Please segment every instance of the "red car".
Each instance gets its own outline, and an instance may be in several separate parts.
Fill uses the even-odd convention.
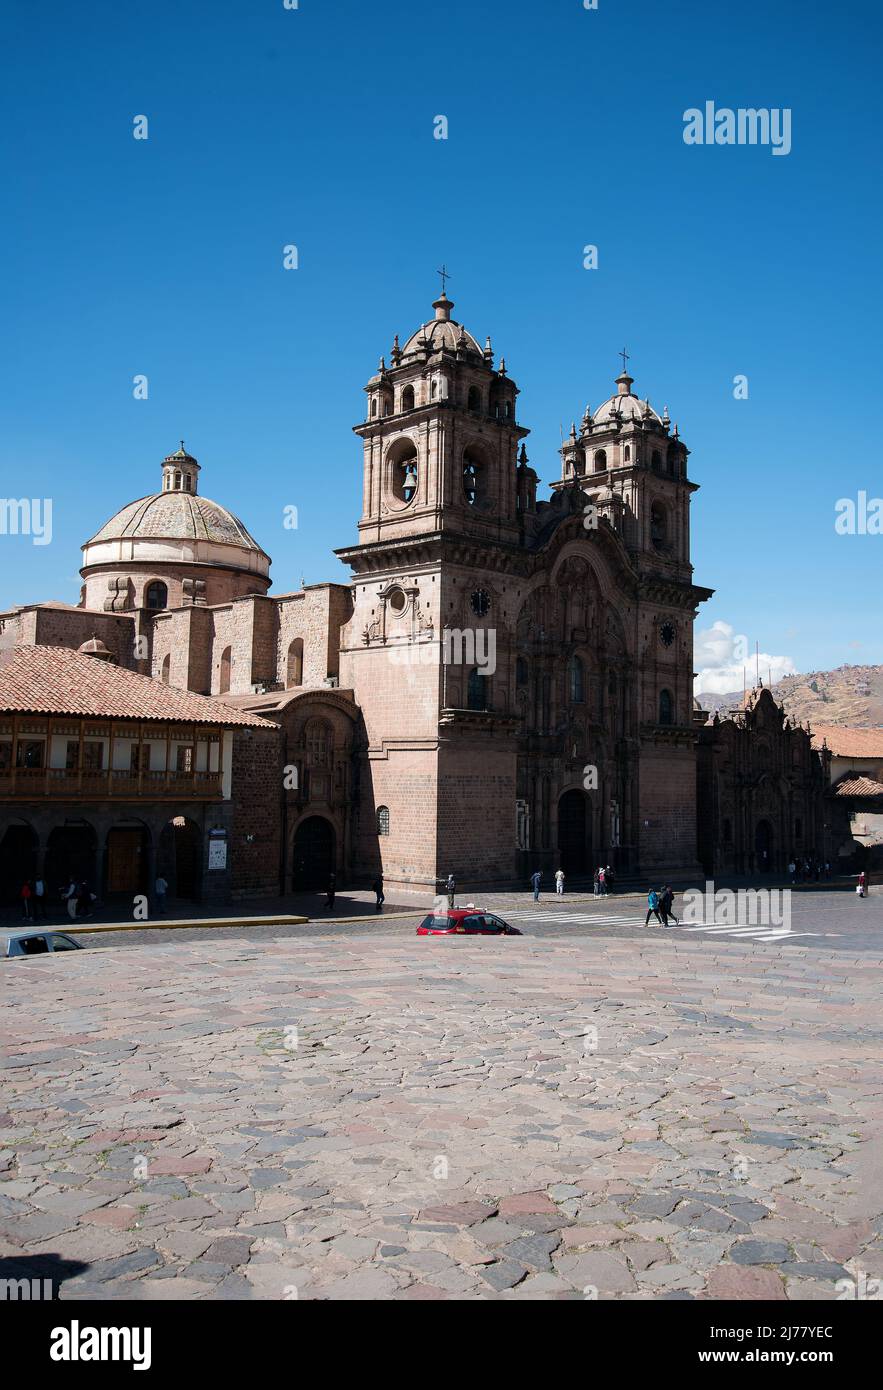
[[[521,935],[520,931],[507,923],[500,917],[482,909],[472,906],[464,908],[452,908],[444,915],[428,915],[416,929],[416,934],[424,936],[458,934],[485,935]]]

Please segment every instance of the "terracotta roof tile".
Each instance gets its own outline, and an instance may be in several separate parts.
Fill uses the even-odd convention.
[[[168,721],[279,729],[277,725],[221,701],[171,687],[160,681],[62,647],[42,646],[21,646],[0,657],[0,713],[35,713]]]
[[[865,776],[841,778],[832,788],[833,795],[840,797],[861,797],[865,798],[876,797],[883,800],[883,783]]]
[[[812,740],[814,747],[821,748],[823,740],[827,743],[829,750],[836,755],[846,757],[866,757],[870,758],[883,757],[883,727],[865,728],[820,724],[813,726]]]

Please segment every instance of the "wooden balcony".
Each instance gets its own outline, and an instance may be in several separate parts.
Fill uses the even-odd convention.
[[[52,768],[15,768],[0,769],[0,800],[31,801],[41,800],[90,802],[108,800],[122,801],[127,800],[162,801],[219,800],[222,796],[222,773],[203,771],[187,773],[173,770],[133,772],[126,770],[99,770]]]

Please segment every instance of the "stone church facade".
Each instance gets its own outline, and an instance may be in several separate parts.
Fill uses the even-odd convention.
[[[240,892],[272,892],[322,884],[333,867],[342,882],[370,881],[380,871],[388,884],[432,889],[450,872],[474,886],[522,881],[535,866],[582,877],[604,862],[622,876],[698,875],[697,755],[700,739],[692,698],[693,620],[710,591],[695,584],[690,559],[690,454],[668,417],[637,396],[624,366],[612,395],[570,428],[549,502],[537,500],[538,475],[528,462],[515,382],[487,340],[484,348],[452,315],[453,304],[443,292],[430,319],[385,358],[365,387],[365,418],[353,428],[363,445],[363,502],[356,540],[335,553],[352,569],[351,584],[318,584],[281,596],[270,592],[270,559],[236,516],[199,493],[199,464],[183,447],[163,460],[161,490],[124,507],[83,546],[81,605],[35,604],[0,615],[0,647],[32,643],[75,647],[96,638],[115,662],[172,687],[214,697],[280,727],[277,758],[254,811],[263,831],[248,842],[252,871],[240,883]]]

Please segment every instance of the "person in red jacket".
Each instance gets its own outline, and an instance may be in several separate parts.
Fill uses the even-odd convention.
[[[22,919],[26,921],[32,920],[32,890],[29,882],[25,880],[22,885],[19,896],[22,904]]]

